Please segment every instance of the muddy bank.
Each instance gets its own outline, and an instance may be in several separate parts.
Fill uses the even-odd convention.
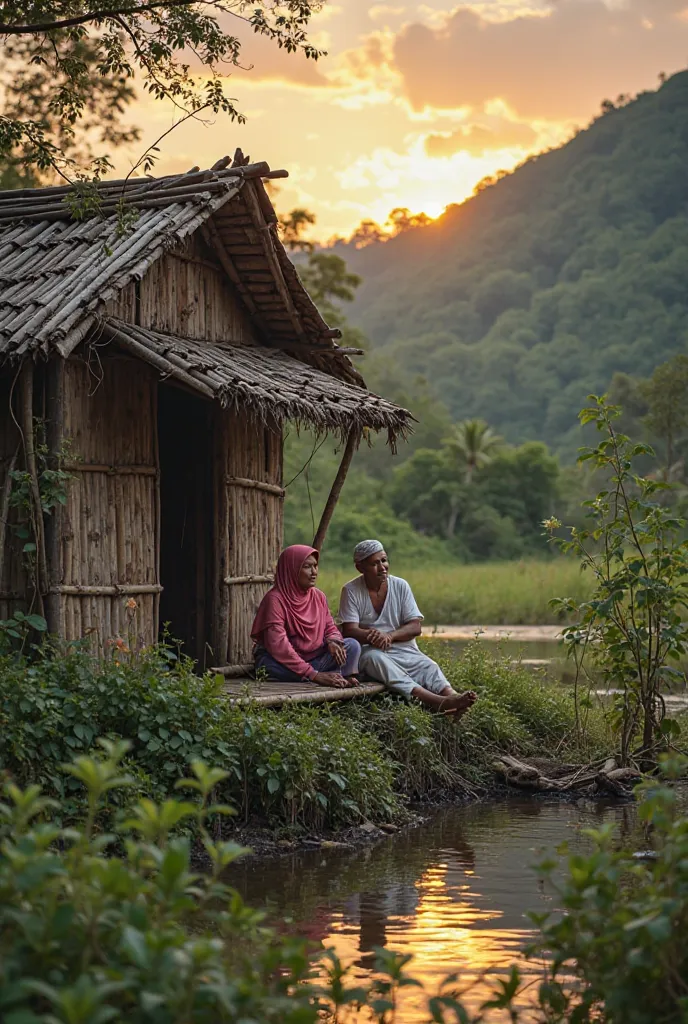
[[[374,845],[382,840],[408,832],[427,823],[431,816],[441,808],[451,806],[449,801],[444,803],[408,811],[402,820],[394,822],[375,824],[367,822],[337,830],[327,830],[300,834],[283,827],[271,827],[267,824],[253,823],[223,830],[222,838],[245,847],[248,851],[241,859],[251,862],[319,850],[326,851],[345,851]],[[191,857],[197,870],[209,870],[210,862],[200,842],[196,843]]]
[[[589,808],[599,802],[612,806],[622,806],[635,800],[627,794],[617,796],[609,791],[603,792],[591,785],[583,789],[563,790],[559,792],[531,790],[527,792],[505,784],[495,777],[494,783],[475,798],[449,792],[431,794],[426,800],[416,801],[403,810],[403,815],[393,821],[378,823],[366,822],[336,830],[305,832],[283,826],[272,826],[264,822],[253,822],[223,829],[223,838],[247,848],[248,852],[242,860],[257,861],[320,850],[324,852],[353,850],[374,845],[385,839],[402,836],[429,824],[436,816],[470,807],[512,806],[573,805]],[[206,856],[199,844],[194,859],[198,868],[207,869]]]

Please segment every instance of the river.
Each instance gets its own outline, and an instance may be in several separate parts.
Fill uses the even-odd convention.
[[[333,947],[358,980],[371,981],[375,946],[384,946],[414,956],[412,971],[432,994],[445,974],[459,971],[461,986],[471,986],[464,1002],[475,1010],[490,991],[490,978],[519,961],[524,974],[536,982],[541,970],[537,963],[523,961],[522,948],[533,934],[527,911],[557,910],[556,891],[539,881],[531,867],[542,853],[555,850],[565,840],[573,850],[590,844],[583,830],[614,821],[624,841],[643,845],[635,835],[635,807],[581,799],[575,803],[557,803],[517,798],[490,803],[447,808],[432,815],[426,823],[358,849],[325,848],[237,864],[229,879],[252,905],[266,907],[271,920],[299,934]],[[424,1000],[416,988],[403,989],[398,1024],[416,1024],[429,1018],[423,1011]]]

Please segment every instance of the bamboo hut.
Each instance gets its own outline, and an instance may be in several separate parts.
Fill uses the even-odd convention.
[[[340,436],[344,454],[315,542],[320,547],[348,466],[364,429],[386,432],[391,444],[410,427],[410,414],[366,390],[363,380],[304,289],[278,237],[276,216],[263,181],[287,174],[244,159],[239,151],[207,170],[172,176],[100,183],[95,215],[74,219],[72,189],[57,187],[0,193],[0,618],[28,609],[45,615],[50,631],[69,640],[92,634],[100,645],[135,632],[138,643],[154,642],[165,622],[199,663],[238,673],[250,659],[249,627],[256,607],[268,586],[282,542],[283,426],[289,420]]]

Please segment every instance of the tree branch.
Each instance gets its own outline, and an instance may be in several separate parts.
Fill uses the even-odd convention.
[[[131,7],[118,7],[93,11],[77,16],[63,20],[27,25],[15,25],[0,23],[0,35],[40,34],[85,24],[91,21],[100,21],[114,18],[120,16],[141,14],[160,8],[166,8],[192,6],[200,0],[154,0],[152,2]]]

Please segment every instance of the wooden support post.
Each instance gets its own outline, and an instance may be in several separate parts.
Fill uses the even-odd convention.
[[[343,456],[320,520],[318,528],[313,541],[313,547],[320,551],[322,547],[338,500],[354,455],[360,441],[361,431],[356,428],[352,428],[348,436]]]
[[[49,592],[45,602],[45,615],[50,633],[65,638],[64,610],[64,599],[59,592],[54,589],[64,583],[64,571],[62,555],[62,538],[63,506],[57,502],[46,522],[46,556]],[[45,374],[46,439],[50,469],[56,470],[60,468],[60,457],[63,439],[64,421],[64,360],[60,357],[52,357],[47,364]]]
[[[231,543],[230,532],[230,498],[227,486],[227,453],[229,444],[228,413],[214,405],[213,414],[213,444],[214,460],[213,483],[214,505],[214,574],[211,643],[216,663],[221,666],[227,665],[228,656],[230,627],[230,592],[224,581],[229,572]]]
[[[23,435],[25,466],[29,479],[29,485],[31,493],[32,517],[36,550],[37,577],[36,584],[36,595],[39,614],[44,615],[43,596],[49,590],[44,525],[37,466],[33,417],[34,367],[33,359],[29,355],[23,363],[20,380],[21,390],[20,422]]]
[[[20,450],[20,445],[18,445],[8,464],[2,491],[0,498],[0,589],[5,578],[4,569],[5,567],[4,562],[5,548],[10,510],[10,503],[13,481],[12,475],[15,469]]]

